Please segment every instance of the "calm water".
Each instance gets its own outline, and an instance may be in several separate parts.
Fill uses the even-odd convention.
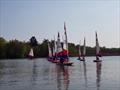
[[[86,62],[84,62],[76,60],[78,58],[70,58],[70,60],[74,62],[74,65],[72,66],[60,66],[52,63],[48,61],[44,58],[37,59],[31,60],[26,59],[4,60],[0,60],[0,90],[120,90],[120,56],[112,56],[108,57],[102,57],[102,63],[97,63],[93,62],[94,58],[95,57],[88,57],[86,58]]]

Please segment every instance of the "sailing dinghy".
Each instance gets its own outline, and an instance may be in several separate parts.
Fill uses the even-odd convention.
[[[98,58],[101,57],[100,49],[98,40],[97,33],[98,32],[95,33],[96,37],[96,60],[93,60],[93,62],[100,62],[102,61]]]
[[[64,30],[65,40],[63,42],[63,48],[62,52],[64,53],[65,51],[67,58],[64,58],[64,62],[63,63],[59,62],[56,64],[65,65],[72,65],[74,63],[70,61],[69,60],[69,56],[68,52],[69,54],[68,49],[68,44],[67,35],[65,21],[64,24]]]
[[[85,61],[86,49],[86,41],[84,37],[84,42],[82,55],[82,59],[79,60],[81,61]]]
[[[54,63],[58,63],[60,61],[58,60],[57,59],[57,50],[58,52],[56,43],[55,38],[54,36],[54,38],[54,42],[53,53],[53,58],[52,62]],[[59,34],[58,37],[59,39]],[[58,42],[57,41],[57,43],[58,43]]]

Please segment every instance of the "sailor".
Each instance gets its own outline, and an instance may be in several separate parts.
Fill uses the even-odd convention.
[[[63,63],[64,61],[63,52],[63,51],[60,52],[56,55],[59,57],[60,63],[64,64]]]
[[[56,52],[53,56],[53,61],[57,59],[57,54]]]
[[[63,49],[62,54],[64,56],[62,56],[64,59],[64,61],[68,61],[68,51],[65,49]]]

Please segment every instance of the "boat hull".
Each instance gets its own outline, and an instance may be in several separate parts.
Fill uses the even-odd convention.
[[[48,61],[52,61],[52,59],[50,58],[48,58]]]
[[[102,60],[93,60],[93,62],[102,62]]]
[[[80,59],[80,61],[86,61],[84,59]]]
[[[61,61],[57,60],[52,60],[52,63],[59,63]]]
[[[28,56],[28,60],[29,58],[30,60],[34,58],[33,56]]]
[[[78,57],[77,60],[81,60],[82,59]]]
[[[69,62],[65,62],[61,63],[59,62],[56,64],[60,65],[64,65],[71,66],[73,65],[73,62],[67,61]]]
[[[79,58],[76,60],[85,61],[85,59],[84,59]]]

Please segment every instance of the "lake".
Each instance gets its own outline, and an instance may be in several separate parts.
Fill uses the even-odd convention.
[[[74,62],[74,65],[72,66],[63,66],[57,65],[46,60],[48,59],[44,58],[40,58],[32,60],[26,59],[17,59],[9,60],[11,59],[4,60],[0,60],[0,90],[120,90],[120,56],[105,56],[101,58],[102,60],[102,62],[100,63],[96,63],[92,61],[96,58],[94,57],[86,57],[86,62],[81,61],[77,60],[77,57],[73,57],[69,59]]]

